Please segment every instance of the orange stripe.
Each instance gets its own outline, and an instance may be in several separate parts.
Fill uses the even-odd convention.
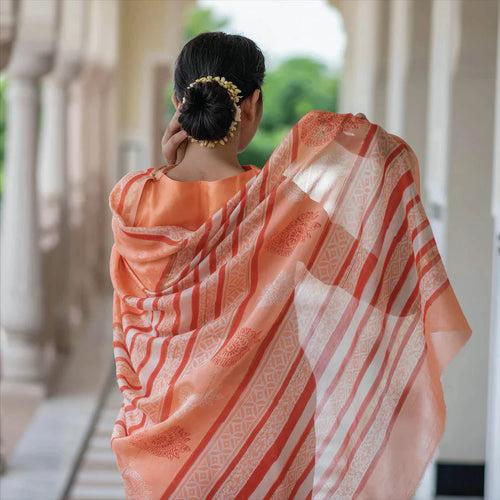
[[[150,170],[145,173],[138,174],[138,175],[133,177],[127,182],[122,191],[120,196],[120,200],[117,209],[117,213],[122,213],[125,201],[126,195],[127,195],[129,190],[133,183],[134,183],[138,180],[148,175],[149,175]]]

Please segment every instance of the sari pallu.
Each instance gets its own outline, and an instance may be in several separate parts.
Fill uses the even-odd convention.
[[[110,441],[129,499],[245,498],[260,499],[328,499],[335,498],[398,499],[411,498],[443,434],[446,413],[440,376],[443,369],[472,334],[450,284],[419,195],[418,161],[408,144],[377,125],[349,114],[312,111],[299,120],[269,158],[262,170],[195,231],[176,226],[135,227],[134,220],[144,184],[155,181],[151,168],[125,175],[110,192],[114,239],[109,268],[114,288],[113,341],[118,384],[124,399]]]

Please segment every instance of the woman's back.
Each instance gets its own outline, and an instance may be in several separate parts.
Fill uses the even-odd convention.
[[[206,220],[226,203],[228,199],[241,189],[251,178],[259,173],[260,169],[253,165],[241,165],[245,170],[238,174],[213,181],[198,180],[192,181],[182,181],[173,179],[166,173],[161,172],[157,177],[157,182],[146,183],[138,207],[135,225],[145,227],[172,225],[183,227],[190,230],[196,230]]]

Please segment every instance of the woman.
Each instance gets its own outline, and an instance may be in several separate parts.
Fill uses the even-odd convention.
[[[261,169],[238,163],[237,155],[253,138],[262,114],[263,55],[250,39],[222,33],[203,33],[186,44],[176,61],[174,102],[177,111],[163,143],[167,164],[124,175],[109,194],[115,240],[109,265],[114,288],[114,347],[117,381],[124,398],[110,441],[130,499],[185,498],[315,498],[410,499],[442,436],[446,416],[440,374],[471,334],[446,274],[419,196],[417,161],[409,145],[363,117],[313,110],[298,121]]]

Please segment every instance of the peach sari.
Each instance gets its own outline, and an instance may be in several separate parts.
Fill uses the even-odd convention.
[[[113,340],[117,379],[124,401],[110,439],[129,499],[269,499],[330,499],[334,498],[399,499],[411,498],[443,434],[446,413],[440,377],[443,369],[472,334],[451,287],[419,195],[418,161],[408,144],[361,117],[314,110],[299,120],[259,172],[195,230],[173,225],[147,227],[134,225],[142,190],[152,179],[152,168],[124,175],[109,194],[115,242],[109,268],[114,288]]]

